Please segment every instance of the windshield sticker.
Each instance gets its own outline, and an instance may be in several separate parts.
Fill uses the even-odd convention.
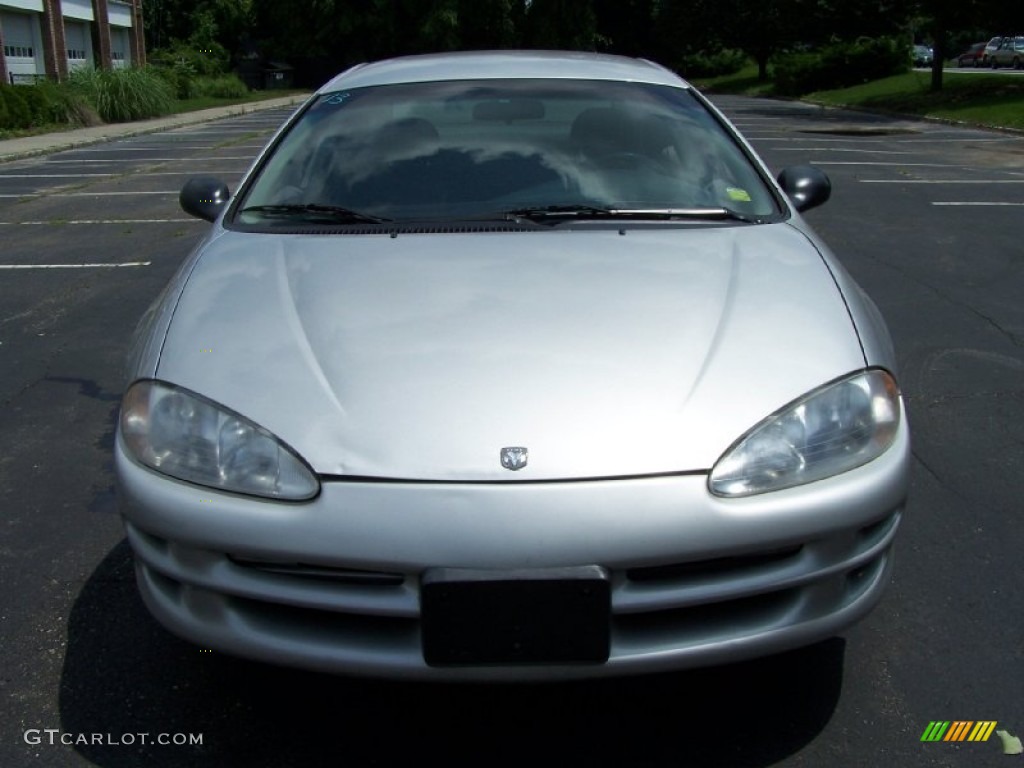
[[[749,193],[743,189],[732,187],[728,187],[726,192],[730,200],[736,202],[751,202],[752,199]]]
[[[350,97],[350,93],[346,92],[340,92],[332,94],[325,98],[324,103],[330,105],[338,105],[342,104]]]

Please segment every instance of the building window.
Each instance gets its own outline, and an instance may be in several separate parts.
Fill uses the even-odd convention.
[[[70,60],[87,60],[86,51],[81,49],[67,49],[67,58]]]
[[[33,58],[34,56],[34,50],[32,46],[4,45],[4,55],[8,57]]]

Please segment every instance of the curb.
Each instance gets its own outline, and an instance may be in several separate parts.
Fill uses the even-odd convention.
[[[862,106],[823,102],[803,97],[791,97],[775,95],[762,95],[752,96],[741,93],[717,92],[712,89],[698,89],[701,93],[710,99],[713,95],[736,96],[750,98],[807,104],[825,110],[835,109],[900,119],[910,122],[920,122],[940,124],[1020,136],[1024,136],[1024,129],[1012,127],[986,124],[928,115],[915,114]]]
[[[228,117],[233,117],[269,109],[296,105],[305,102],[311,94],[298,94],[290,96],[181,113],[147,120],[128,123],[116,123],[0,141],[0,163],[29,158],[118,139],[209,122]]]
[[[896,111],[852,105],[828,103],[807,99],[796,99],[797,101],[826,109],[839,109],[901,119],[908,121],[914,121],[939,124],[943,125],[1017,135],[1024,135],[1024,129],[959,120],[937,116],[903,113]]]

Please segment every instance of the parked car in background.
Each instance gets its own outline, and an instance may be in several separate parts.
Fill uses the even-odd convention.
[[[168,628],[209,649],[324,671],[434,680],[554,679],[633,674],[728,662],[813,643],[843,630],[873,609],[889,581],[910,471],[909,433],[891,340],[878,310],[801,215],[830,197],[828,177],[810,165],[785,168],[776,180],[724,116],[676,74],[648,61],[574,52],[479,52],[416,56],[356,66],[324,85],[273,139],[232,197],[217,179],[192,179],[181,193],[182,207],[213,224],[144,320],[134,348],[115,448],[120,503],[145,605]]]
[[[997,36],[992,38],[986,43],[982,57],[982,66],[989,66],[991,62],[991,58],[994,52],[999,48],[1005,38],[1001,36]]]
[[[924,45],[915,45],[913,48],[913,65],[918,67],[929,66],[932,64],[934,55],[932,48]]]
[[[980,67],[984,58],[986,42],[980,42],[971,45],[968,50],[960,54],[956,59],[958,67]]]
[[[1015,37],[1004,37],[998,49],[993,52],[990,59],[990,66],[994,69],[1000,67],[1011,67],[1014,69],[1020,69],[1024,63],[1024,36],[1017,36]]]

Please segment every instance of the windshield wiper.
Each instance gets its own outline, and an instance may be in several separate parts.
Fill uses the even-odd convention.
[[[531,220],[554,219],[566,219],[575,218],[579,219],[611,217],[614,213],[614,209],[585,204],[564,204],[560,205],[530,206],[504,211],[502,215],[510,219],[522,218]]]
[[[240,213],[255,213],[266,216],[276,216],[302,218],[311,220],[320,219],[327,219],[341,223],[387,223],[389,219],[374,216],[339,206],[317,204],[313,203],[301,204],[277,204],[253,206],[242,209]]]
[[[643,220],[735,220],[751,223],[763,223],[763,219],[722,207],[664,208],[619,208],[603,207],[586,204],[574,205],[569,204],[525,207],[502,212],[505,217],[511,219],[527,219],[533,221],[553,220],[557,221],[572,220],[628,219]]]

